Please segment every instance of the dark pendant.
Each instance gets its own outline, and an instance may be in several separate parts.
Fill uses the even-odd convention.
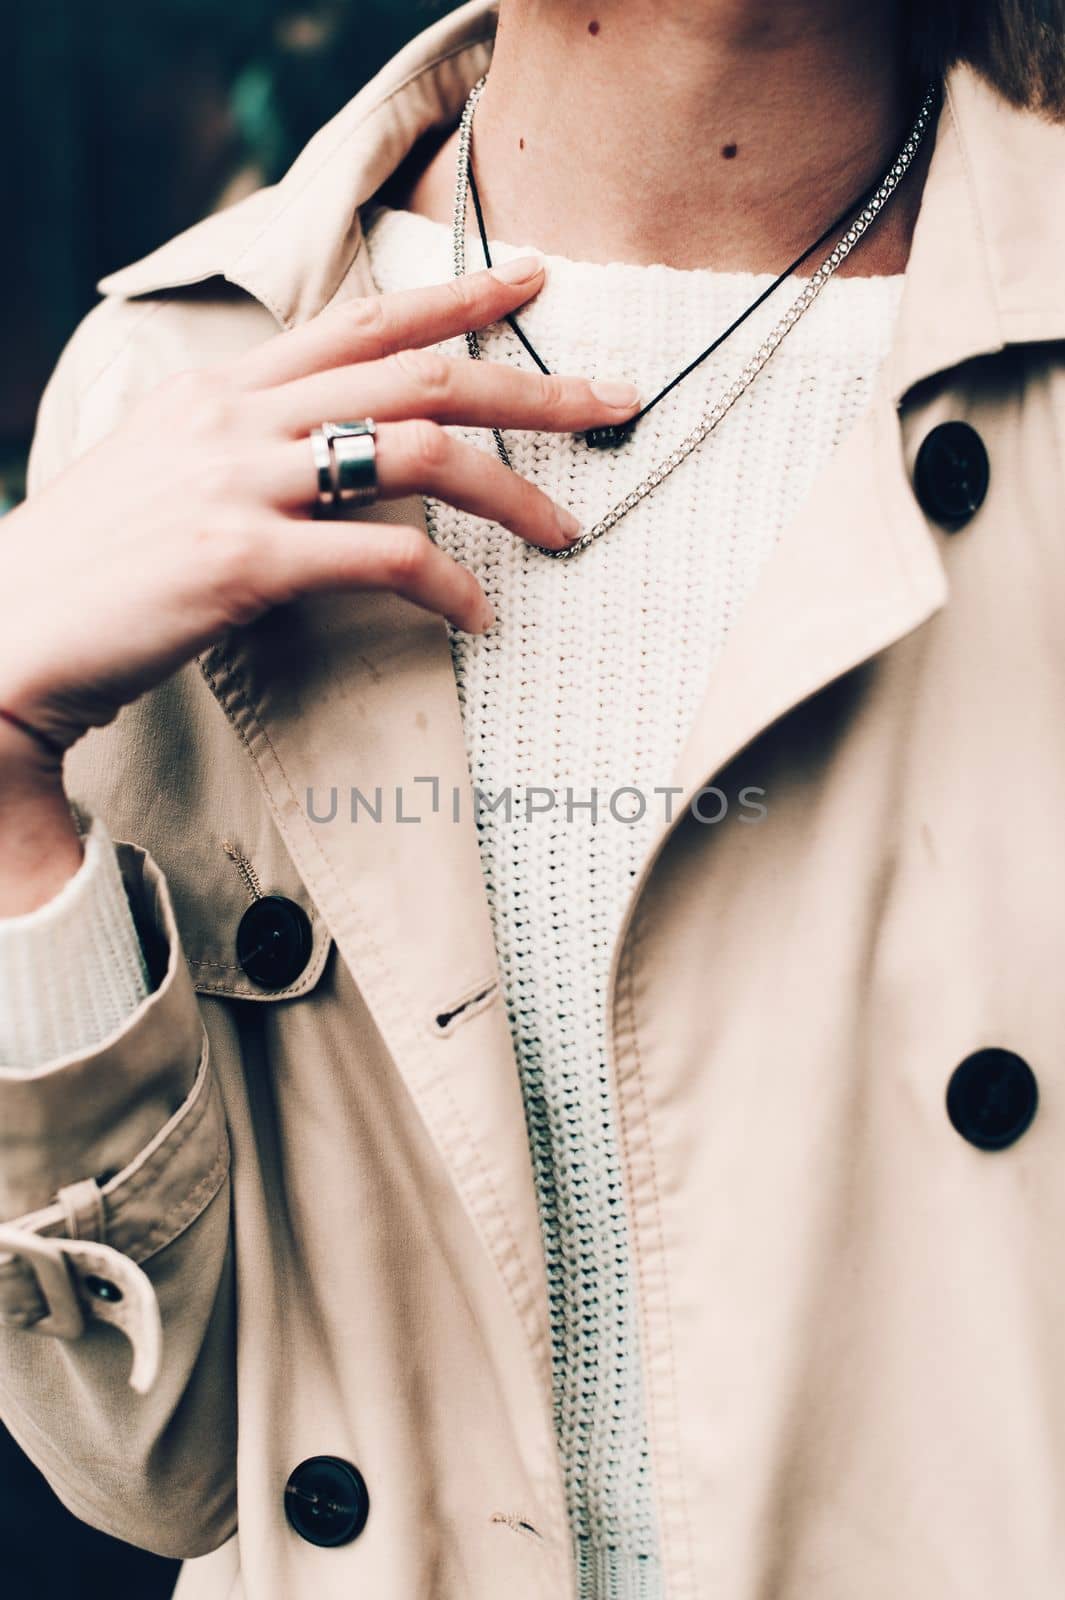
[[[633,427],[631,424],[609,425],[588,430],[583,435],[588,447],[594,449],[615,449],[625,444],[632,435]]]

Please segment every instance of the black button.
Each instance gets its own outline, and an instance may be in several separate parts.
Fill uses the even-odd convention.
[[[952,420],[935,427],[922,442],[915,462],[915,489],[919,502],[929,516],[953,529],[968,521],[982,505],[988,491],[990,472],[988,456],[981,438],[968,423]]]
[[[123,1292],[117,1285],[110,1280],[94,1274],[87,1274],[83,1280],[86,1290],[93,1296],[103,1301],[115,1303],[120,1302],[123,1298]]]
[[[586,444],[589,448],[602,450],[619,448],[629,441],[633,431],[631,424],[620,424],[616,425],[607,425],[590,429],[585,432],[584,437]]]
[[[369,1513],[369,1499],[365,1481],[357,1469],[342,1459],[330,1456],[308,1458],[294,1469],[286,1485],[284,1497],[285,1513],[290,1524],[299,1536],[316,1545],[330,1547],[342,1545],[357,1538],[365,1526]]]
[[[251,981],[267,990],[285,988],[297,979],[309,962],[313,941],[310,921],[301,906],[281,896],[266,896],[255,901],[244,914],[238,927],[236,945],[238,962]]]
[[[963,1060],[951,1076],[947,1092],[947,1110],[953,1126],[968,1141],[981,1149],[996,1150],[1004,1148],[1020,1138],[1033,1120],[1038,1104],[1037,1082],[1028,1064],[1013,1052],[998,1047],[978,1050]]]

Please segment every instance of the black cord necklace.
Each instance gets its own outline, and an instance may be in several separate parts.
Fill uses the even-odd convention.
[[[831,222],[827,228],[789,264],[751,304],[693,360],[673,378],[626,423],[587,430],[583,436],[587,445],[595,449],[615,448],[625,443],[638,423],[675,388],[704,362],[822,245],[868,203],[884,180],[879,176]],[[491,268],[492,262],[485,220],[474,172],[471,152],[468,168],[469,190],[474,206],[486,267]],[[532,359],[544,375],[550,375],[550,370],[519,324],[515,314],[508,314],[505,319]]]
[[[593,430],[583,435],[593,448],[609,448],[625,443],[634,424],[724,342],[803,261],[841,227],[843,231],[810,277],[802,281],[799,293],[732,381],[670,452],[648,468],[641,479],[570,546],[545,553],[557,560],[571,560],[608,532],[672,474],[710,436],[761,373],[787,335],[823,291],[826,284],[880,216],[912,166],[939,104],[940,84],[928,83],[916,117],[894,161],[881,177],[769,286],[746,311],[639,412],[637,419],[618,427]],[[465,275],[467,254],[466,228],[468,196],[474,194],[485,261],[492,265],[486,227],[472,172],[471,150],[474,113],[488,78],[486,74],[472,87],[460,120],[452,240],[453,269],[456,279]],[[542,372],[549,370],[512,315],[505,319]],[[491,429],[497,454],[504,465],[514,467],[501,430]],[[465,341],[471,360],[483,358],[477,330],[468,330]]]

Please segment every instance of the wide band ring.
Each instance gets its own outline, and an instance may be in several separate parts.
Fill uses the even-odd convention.
[[[378,496],[376,457],[376,429],[373,419],[340,423],[325,422],[311,432],[310,439],[317,481],[317,502],[320,512],[337,504],[359,507],[373,504]]]

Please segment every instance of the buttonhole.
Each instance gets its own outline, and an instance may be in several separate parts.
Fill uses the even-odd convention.
[[[543,1537],[532,1523],[527,1519],[512,1513],[496,1512],[491,1515],[491,1524],[504,1526],[512,1531],[542,1543]]]
[[[456,1023],[465,1019],[490,999],[497,992],[498,984],[494,982],[450,1008],[435,1015],[435,1029],[440,1033],[449,1032]]]
[[[230,840],[223,840],[222,848],[233,863],[250,897],[253,902],[263,898],[263,893],[259,879],[249,859]]]

